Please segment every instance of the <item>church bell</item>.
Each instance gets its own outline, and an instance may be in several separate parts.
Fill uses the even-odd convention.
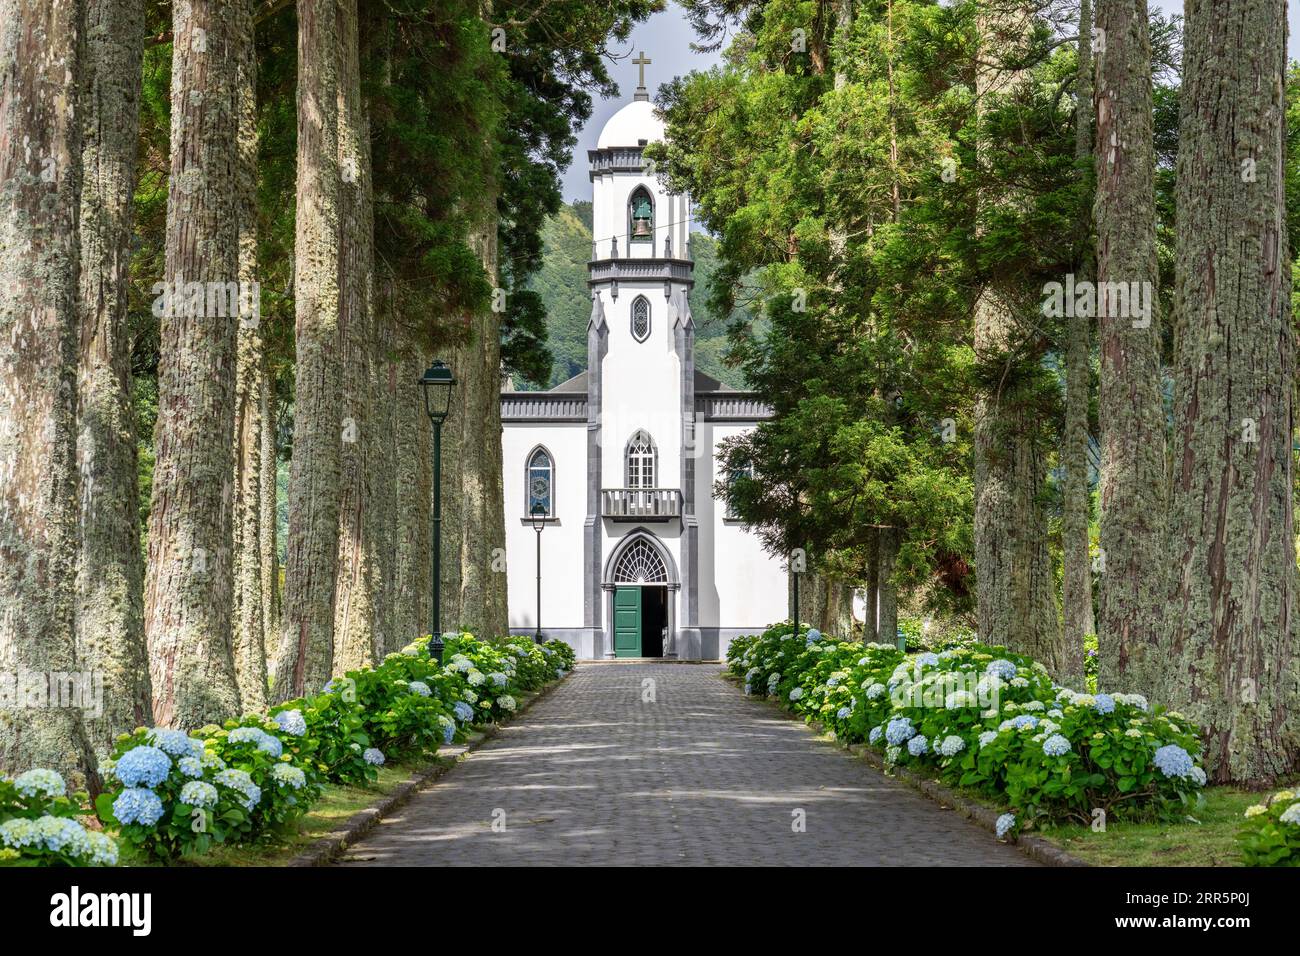
[[[650,237],[651,233],[649,221],[645,219],[635,219],[633,234],[634,238],[646,238]]]

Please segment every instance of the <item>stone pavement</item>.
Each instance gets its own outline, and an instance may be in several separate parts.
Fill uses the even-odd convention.
[[[721,679],[718,665],[639,663],[581,664],[566,681],[348,850],[339,865],[941,865],[1034,865],[1029,859],[986,832],[873,769]],[[653,688],[653,702],[642,702],[646,688]],[[800,815],[806,829],[794,832]]]

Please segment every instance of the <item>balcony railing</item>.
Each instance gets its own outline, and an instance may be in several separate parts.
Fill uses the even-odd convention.
[[[679,489],[663,488],[618,488],[614,489],[602,489],[602,515],[613,520],[668,520],[680,517],[682,509],[682,494]]]

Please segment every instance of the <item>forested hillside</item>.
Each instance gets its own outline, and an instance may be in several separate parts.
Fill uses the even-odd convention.
[[[587,285],[587,265],[591,251],[591,202],[579,200],[563,206],[558,213],[547,220],[541,231],[544,247],[541,267],[532,277],[531,286],[540,296],[545,310],[548,345],[554,358],[547,387],[551,387],[586,369],[586,329],[592,305]],[[690,300],[697,329],[696,348],[697,368],[735,388],[745,387],[744,371],[723,364],[727,346],[727,317],[708,303],[709,283],[716,266],[716,242],[707,234],[696,232],[691,238],[696,284]],[[537,385],[516,379],[516,387],[526,391]],[[735,319],[748,322],[748,312],[738,307]]]

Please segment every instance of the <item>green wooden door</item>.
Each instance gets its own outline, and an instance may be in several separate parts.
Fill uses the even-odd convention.
[[[641,636],[641,622],[642,610],[641,587],[620,587],[615,590],[614,599],[614,645],[616,657],[642,657]]]

